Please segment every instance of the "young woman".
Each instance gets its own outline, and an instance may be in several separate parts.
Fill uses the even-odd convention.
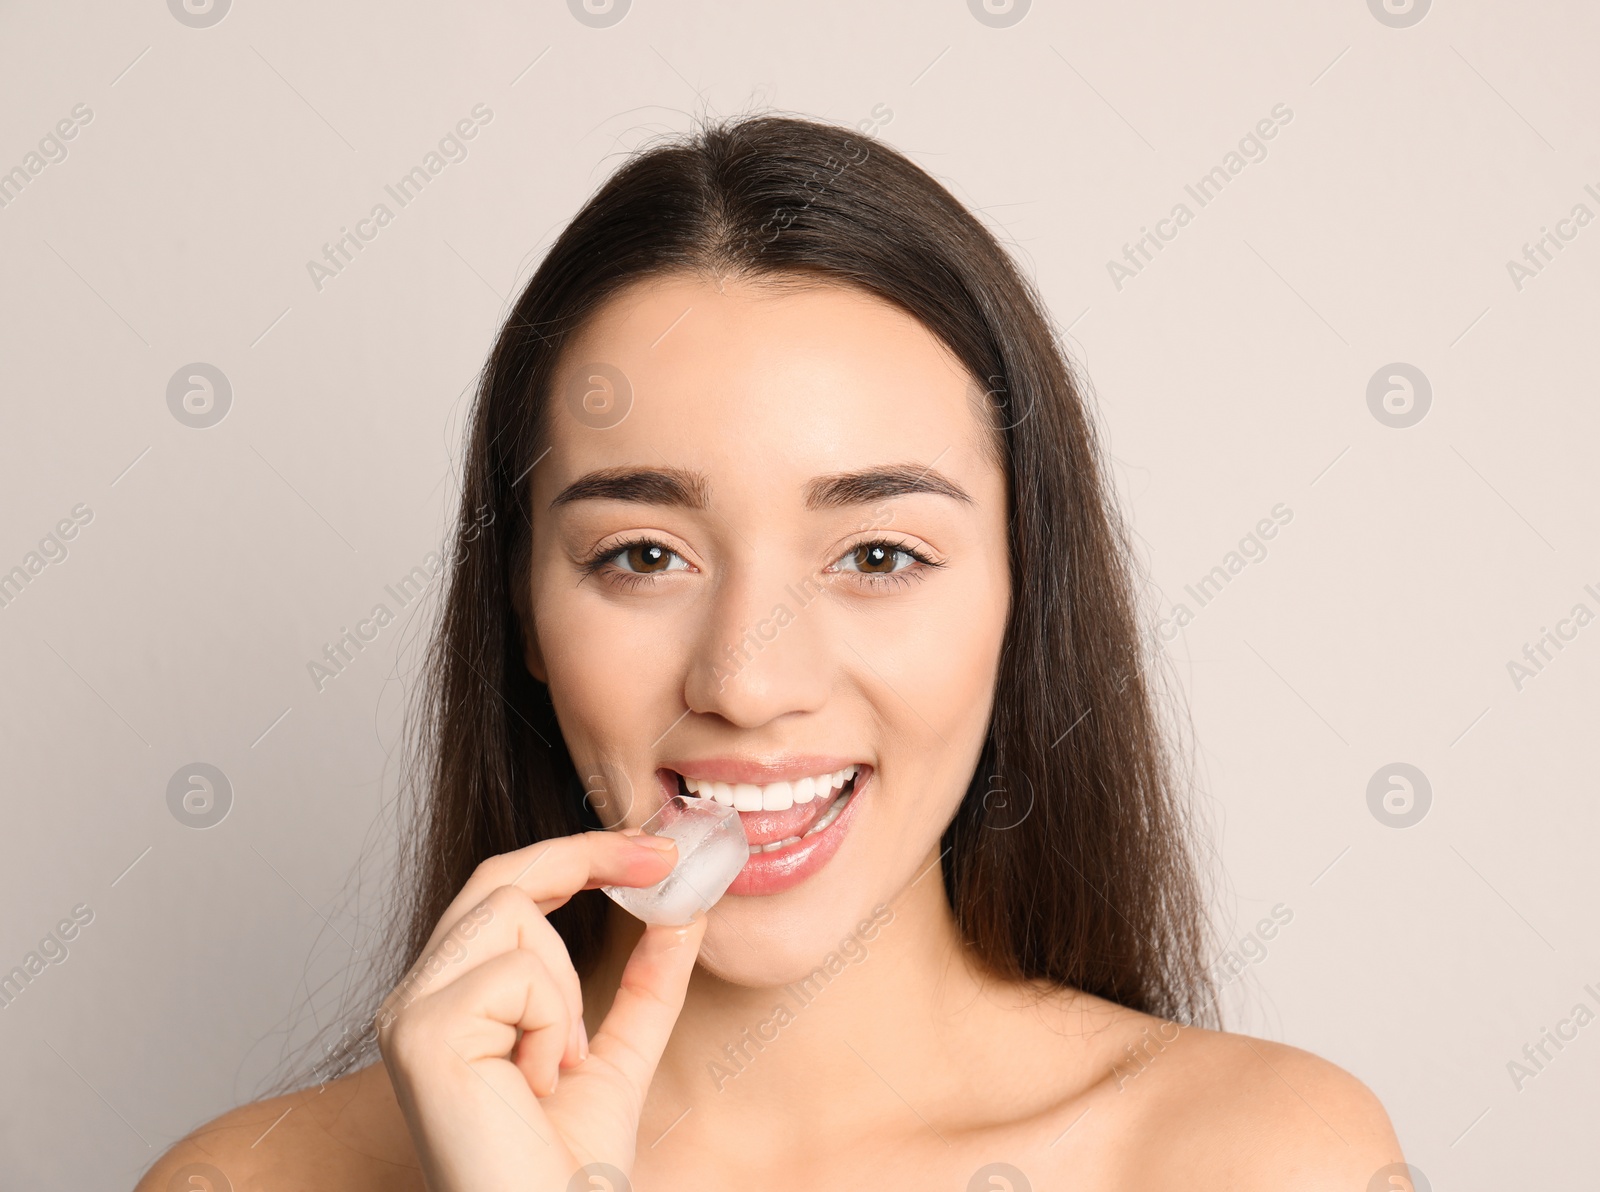
[[[1147,671],[1126,548],[1081,395],[1035,294],[994,239],[946,190],[899,153],[822,123],[766,116],[727,123],[634,157],[575,216],[521,296],[488,360],[471,428],[453,567],[428,672],[423,789],[389,996],[340,1053],[355,1071],[224,1115],[172,1148],[139,1186],[308,1189],[831,1188],[1364,1189],[1402,1156],[1382,1107],[1356,1079],[1301,1050],[1216,1031],[1200,882]],[[644,927],[596,888],[653,885],[675,865],[675,845],[637,829],[671,795],[716,796],[740,805],[751,857],[723,900],[688,928]]]

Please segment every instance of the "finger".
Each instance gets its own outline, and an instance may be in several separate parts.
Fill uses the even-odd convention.
[[[445,986],[496,956],[515,949],[527,949],[539,957],[566,1001],[572,1035],[562,1057],[569,1064],[580,1062],[582,1047],[579,1023],[582,1015],[581,985],[563,940],[525,892],[513,886],[501,886],[490,894],[441,937],[434,950],[418,962],[385,1002],[385,1012],[391,1016],[400,1012],[406,1005]]]
[[[647,925],[626,966],[610,1011],[591,1042],[590,1053],[617,1068],[643,1098],[683,1005],[688,983],[709,920],[704,916],[684,927]]]
[[[628,835],[609,831],[591,831],[545,841],[483,860],[447,908],[423,953],[430,951],[449,928],[498,887],[513,885],[525,891],[547,915],[579,891],[604,885],[649,886],[663,879],[677,861],[676,844],[664,837]],[[643,840],[666,841],[663,850],[641,844]]]
[[[542,961],[530,950],[513,950],[494,956],[419,1002],[412,1012],[418,1021],[410,1028],[423,1037],[436,1036],[467,1063],[506,1058],[516,1047],[519,1067],[536,1095],[547,1096],[554,1091],[559,1065],[571,1027],[566,999]]]

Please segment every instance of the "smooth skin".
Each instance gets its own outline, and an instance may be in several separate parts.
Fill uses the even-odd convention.
[[[605,305],[563,356],[558,396],[606,362],[628,378],[632,405],[620,423],[557,396],[549,453],[529,475],[535,524],[526,664],[550,688],[566,745],[612,832],[579,834],[484,861],[439,924],[428,954],[379,1013],[381,1062],[320,1087],[240,1108],[199,1129],[157,1162],[138,1189],[160,1191],[186,1163],[212,1163],[236,1189],[563,1189],[578,1163],[610,1163],[641,1189],[962,1188],[986,1164],[1010,1164],[1036,1188],[1366,1190],[1376,1171],[1403,1158],[1383,1107],[1355,1077],[1283,1044],[1167,1023],[1074,991],[1002,982],[983,974],[964,948],[936,872],[941,834],[967,789],[986,731],[1010,598],[1005,478],[991,450],[977,386],[936,338],[900,309],[851,288],[679,275],[637,284]],[[657,768],[708,756],[788,753],[840,754],[875,767],[848,837],[823,870],[781,895],[726,898],[690,929],[648,928],[613,906],[602,962],[580,983],[545,915],[578,890],[603,884],[651,885],[675,859],[630,836],[660,801]],[[829,478],[894,468],[945,483],[848,502]],[[576,480],[658,469],[653,487],[556,502]],[[836,972],[802,1005],[793,988],[832,954]]]

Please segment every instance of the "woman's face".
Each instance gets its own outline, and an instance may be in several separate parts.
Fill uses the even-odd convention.
[[[715,974],[745,985],[794,981],[925,872],[972,777],[987,728],[1009,602],[1006,483],[993,451],[981,389],[932,334],[900,309],[850,287],[817,283],[801,288],[677,275],[636,284],[603,307],[564,351],[547,413],[550,448],[531,469],[533,540],[527,666],[550,690],[562,734],[592,803],[608,826],[638,826],[685,783],[736,802],[751,844],[763,844],[711,915],[700,959]]]

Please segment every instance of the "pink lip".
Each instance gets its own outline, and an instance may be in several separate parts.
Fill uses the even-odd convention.
[[[861,801],[860,794],[870,783],[876,772],[863,766],[857,777],[850,800],[828,827],[781,849],[752,855],[726,891],[726,895],[749,896],[766,896],[783,892],[799,884],[823,868],[838,850],[849,830]],[[740,813],[741,817],[757,815],[763,813]]]
[[[800,834],[801,839],[782,849],[752,854],[729,887],[726,894],[753,896],[776,894],[799,884],[823,867],[837,851],[854,818],[860,795],[876,774],[872,766],[836,756],[805,755],[765,763],[727,757],[681,763],[692,777],[723,782],[751,782],[759,785],[831,772],[853,765],[858,766],[850,801],[827,828],[808,836],[801,834],[827,811],[834,799],[825,804],[798,804],[786,811],[739,812],[748,842],[756,845]],[[664,801],[679,794],[677,765],[656,771]]]

